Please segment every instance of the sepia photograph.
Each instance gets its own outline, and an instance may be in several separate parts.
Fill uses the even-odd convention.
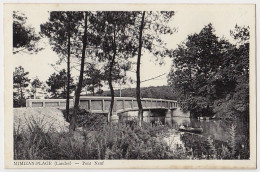
[[[10,160],[5,162],[7,168],[98,168],[256,168],[256,117],[255,104],[256,100],[255,71],[255,4],[216,4],[212,5],[196,4],[121,5],[109,4],[96,5],[92,4],[4,4],[5,51],[5,135],[6,145],[5,158]],[[126,166],[120,166],[119,162],[124,162]]]

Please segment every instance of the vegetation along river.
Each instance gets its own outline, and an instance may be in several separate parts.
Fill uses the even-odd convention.
[[[185,154],[186,158],[188,157],[198,159],[210,158],[204,156],[208,155],[212,155],[215,150],[217,157],[219,153],[222,159],[223,157],[222,153],[226,150],[231,152],[233,150],[233,156],[230,152],[226,159],[249,159],[249,143],[248,124],[240,119],[233,120],[215,119],[205,120],[201,120],[194,118],[175,116],[171,117],[159,116],[154,117],[146,116],[143,121],[150,123],[163,125],[167,129],[163,136],[163,140],[167,142],[170,146],[172,150],[177,151],[181,151],[181,155]],[[199,134],[192,133],[188,132],[179,131],[180,126],[196,128],[202,128],[203,132]],[[182,158],[180,155],[180,159]]]

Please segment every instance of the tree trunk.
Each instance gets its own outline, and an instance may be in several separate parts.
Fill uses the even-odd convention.
[[[20,83],[20,107],[23,107],[22,103],[23,105],[23,98],[22,85]]]
[[[37,88],[35,88],[34,97],[35,100],[36,98],[37,89],[36,91]]]
[[[20,98],[20,88],[21,87],[17,86],[17,102],[19,106]]]
[[[119,92],[120,90],[119,94],[120,98],[122,95],[121,84],[120,85],[120,89]]]
[[[145,10],[142,15],[142,19],[139,32],[139,45],[137,61],[137,67],[136,74],[137,80],[136,84],[137,82],[136,89],[136,96],[138,107],[138,113],[139,125],[142,126],[143,116],[143,109],[141,101],[141,97],[140,84],[140,67],[141,57],[142,41],[142,36],[144,25]]]
[[[61,96],[59,97],[64,98],[66,99],[66,84],[68,83],[65,83],[63,88],[63,92]],[[67,82],[67,81],[66,80],[66,82]]]
[[[70,24],[69,22],[68,31],[68,44],[67,48],[68,48],[67,65],[67,88],[66,92],[67,90],[66,95],[66,117],[68,121],[69,115],[69,107],[70,91],[70,36],[71,38],[70,31]]]
[[[76,120],[77,114],[79,110],[79,103],[80,95],[82,87],[83,79],[84,66],[85,60],[85,56],[87,41],[87,18],[88,14],[89,13],[85,12],[85,25],[83,39],[83,44],[82,53],[81,62],[80,73],[78,85],[75,94],[75,99],[73,113],[70,123],[70,131],[75,131],[76,125]]]
[[[115,60],[116,52],[115,34],[115,30],[114,29],[113,44],[113,56],[110,62],[109,71],[109,76],[108,81],[111,94],[111,98],[110,107],[108,115],[108,123],[111,123],[111,117],[113,113],[114,100],[115,94],[114,96],[114,91],[112,83],[112,73]]]
[[[20,85],[20,97],[22,100],[23,96],[21,83]]]
[[[109,110],[107,122],[110,123],[111,121],[111,117],[113,113],[114,99],[114,91],[112,83],[112,80],[110,76],[109,77],[108,82],[110,90],[111,96],[110,109]],[[111,66],[110,68],[112,68]]]
[[[98,87],[99,91],[99,95],[101,95],[101,90],[100,92],[101,88],[100,83],[99,81],[99,87],[98,85],[99,89]]]
[[[92,87],[93,85],[92,92],[93,97],[95,94],[94,82],[92,82]]]

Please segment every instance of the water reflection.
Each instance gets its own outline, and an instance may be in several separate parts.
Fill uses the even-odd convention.
[[[156,121],[160,121],[163,124],[168,126],[173,129],[178,130],[181,125],[182,125],[186,127],[200,128],[198,127],[203,128],[203,131],[202,136],[207,137],[211,136],[214,140],[224,141],[225,142],[230,136],[228,130],[231,126],[231,122],[230,121],[216,120],[200,120],[192,118],[178,117],[167,118],[163,117],[146,117],[145,116],[144,121],[148,122],[153,123]],[[236,121],[236,125],[237,133],[239,133],[238,137],[244,134],[245,130],[240,121]]]

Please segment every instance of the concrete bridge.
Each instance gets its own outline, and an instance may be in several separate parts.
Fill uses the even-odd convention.
[[[82,96],[80,99],[80,106],[85,109],[88,110],[93,113],[107,113],[109,112],[110,102],[110,97],[96,97]],[[159,109],[172,110],[177,108],[177,101],[160,99],[143,98],[141,100],[144,111],[145,110]],[[132,111],[136,111],[138,110],[138,106],[136,98],[132,97],[115,97],[114,107],[113,108],[113,112],[116,114],[124,112]]]
[[[110,97],[87,96],[81,96],[80,99],[80,107],[89,111],[92,113],[107,113],[109,112],[110,102]],[[148,98],[144,98],[140,101],[142,101],[142,105],[144,110],[160,109],[169,110],[173,110],[177,108],[177,101],[172,100],[156,99]],[[115,97],[114,107],[113,110],[116,114],[119,113],[130,111],[137,111],[138,107],[136,98],[132,97]],[[26,102],[26,107],[56,107],[62,109],[66,108],[66,100],[64,99],[27,99]],[[73,107],[73,99],[70,99],[70,107]]]
[[[143,114],[145,119],[150,119],[146,117],[154,118],[167,117],[190,117],[190,113],[185,111],[185,114],[177,104],[177,101],[171,100],[160,99],[146,98],[142,98],[142,104],[144,112]],[[112,120],[123,119],[132,119],[137,117],[138,113],[138,107],[136,98],[132,97],[115,97],[114,107],[112,116]],[[85,109],[93,113],[97,113],[108,114],[110,106],[110,97],[86,96],[80,96],[80,107]],[[26,99],[26,107],[55,107],[61,109],[66,109],[66,99]],[[70,99],[70,107],[73,107],[74,101],[73,99]]]

